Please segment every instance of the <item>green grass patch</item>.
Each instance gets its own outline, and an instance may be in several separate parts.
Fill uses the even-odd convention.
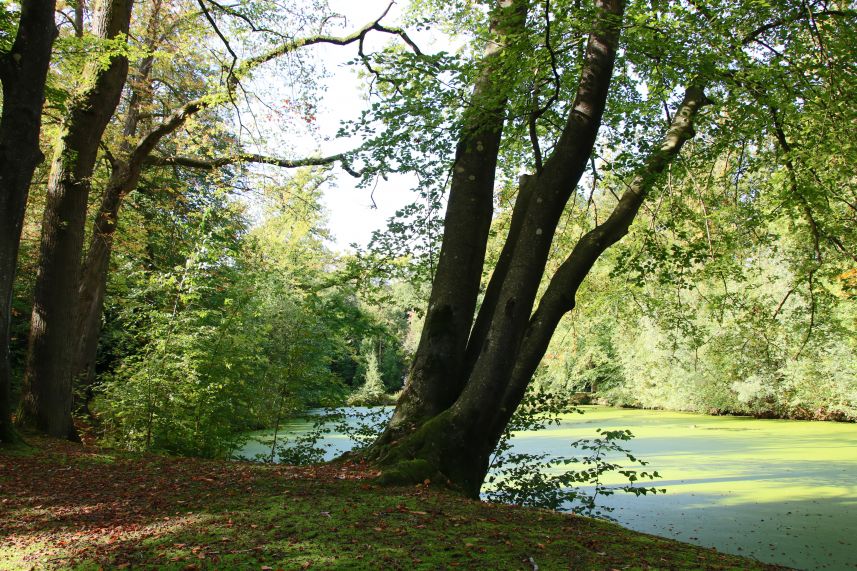
[[[613,524],[560,513],[471,501],[428,485],[401,487],[378,486],[370,478],[375,475],[360,466],[325,466],[317,468],[297,468],[152,456],[129,457],[69,444],[42,441],[40,453],[27,456],[0,454],[0,498],[5,516],[0,523],[0,568],[9,570],[122,568],[191,570],[226,569],[325,569],[329,570],[420,569],[662,569],[775,569],[754,561],[666,539],[633,532]]]

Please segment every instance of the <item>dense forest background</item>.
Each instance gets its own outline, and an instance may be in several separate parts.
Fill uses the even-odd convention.
[[[412,133],[440,131],[455,123],[456,104],[473,73],[467,46],[454,54],[415,55],[401,37],[354,62],[363,72],[370,109],[341,128],[366,137],[353,155],[295,157],[299,145],[280,144],[292,128],[302,138],[318,136],[316,111],[323,64],[310,50],[289,52],[252,79],[253,62],[282,40],[326,31],[332,11],[319,3],[290,11],[273,2],[249,2],[234,6],[173,0],[135,3],[127,42],[85,33],[92,7],[61,2],[40,135],[46,156],[65,127],[77,90],[93,60],[126,57],[131,67],[120,100],[103,133],[90,182],[81,265],[98,240],[106,215],[113,226],[95,360],[75,373],[73,410],[78,432],[126,447],[226,457],[245,433],[314,407],[387,403],[402,387],[419,338],[442,228],[444,165],[453,151],[453,135],[421,140]],[[744,103],[745,115],[716,111],[658,187],[625,238],[599,260],[577,295],[577,308],[562,320],[533,383],[571,402],[582,398],[614,405],[805,419],[854,420],[857,416],[857,274],[854,253],[857,201],[854,93],[822,89],[819,83],[802,87],[799,106],[764,110],[766,94]],[[590,174],[575,193],[559,225],[548,266],[556,268],[579,237],[605,219],[626,183],[628,162],[637,149],[616,144],[614,134],[645,147],[652,125],[632,123],[621,111],[629,103],[667,109],[668,90],[627,73]],[[329,185],[351,184],[366,194],[385,173],[415,168],[421,173],[417,202],[399,212],[367,245],[336,252],[322,198]],[[10,349],[13,401],[18,399],[25,373],[51,167],[50,159],[38,167],[30,188],[14,290]],[[821,83],[854,73],[853,49],[840,21],[832,16],[818,19],[815,36],[807,31],[805,59],[788,64],[810,68]],[[139,180],[117,193],[121,206],[105,214],[104,202],[119,172],[134,161],[137,142],[178,109],[198,99],[205,102],[139,160]],[[488,260],[497,260],[510,223],[522,150],[511,145],[503,150],[506,180],[499,180]],[[414,2],[405,15],[406,24],[456,28],[478,18],[463,5],[445,9],[432,2]],[[0,7],[0,49],[15,36],[15,4]],[[276,155],[258,151],[268,131],[278,129]],[[399,65],[411,73],[399,83],[389,78]],[[762,91],[793,89],[772,78]],[[738,95],[715,91],[708,96],[725,101]],[[760,115],[774,122],[762,128]]]

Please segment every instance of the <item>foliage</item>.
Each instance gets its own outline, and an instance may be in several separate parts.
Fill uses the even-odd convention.
[[[371,342],[367,346],[368,350],[363,350],[363,356],[366,362],[365,367],[364,381],[363,385],[348,397],[347,404],[351,406],[375,406],[384,403],[387,399],[384,383],[383,384],[378,366],[378,360]]]
[[[212,179],[186,180],[185,202],[171,206],[157,195],[137,197],[133,217],[119,230],[123,240],[135,249],[119,249],[107,303],[108,318],[100,350],[98,399],[93,408],[106,438],[133,449],[152,448],[204,456],[227,456],[250,429],[280,425],[282,419],[312,407],[342,403],[359,367],[369,357],[354,354],[353,345],[373,346],[370,337],[386,344],[384,364],[392,377],[402,367],[393,324],[379,307],[375,312],[361,303],[347,283],[340,283],[327,272],[338,263],[321,239],[325,234],[323,211],[319,207],[318,176],[301,172],[283,186],[269,186],[265,220],[251,227],[239,204],[211,189]],[[373,351],[375,381],[380,382],[383,373]]]
[[[503,435],[493,456],[484,496],[492,501],[558,510],[562,509],[590,517],[612,519],[610,515],[614,508],[599,504],[599,497],[609,496],[619,492],[640,495],[663,493],[667,490],[634,485],[639,480],[652,480],[660,477],[657,471],[650,472],[628,467],[628,463],[644,466],[648,463],[639,459],[621,444],[634,438],[629,430],[597,430],[599,436],[593,439],[582,439],[571,443],[571,448],[579,450],[579,454],[571,457],[558,457],[545,454],[521,453],[513,452],[513,430],[542,430],[560,423],[559,413],[565,411],[556,396],[541,392],[531,392],[525,398]],[[615,473],[624,477],[628,483],[620,485],[609,485],[603,480]],[[571,470],[559,471],[572,464],[576,468]],[[573,412],[583,413],[579,408]]]
[[[633,167],[654,144],[683,86],[694,80],[704,84],[716,110],[700,119],[697,136],[654,188],[627,237],[599,260],[576,297],[574,313],[563,321],[535,379],[536,386],[571,395],[581,392],[609,404],[797,418],[857,418],[856,315],[848,290],[857,250],[853,164],[856,157],[853,143],[855,82],[854,67],[854,10],[845,3],[739,2],[725,10],[716,2],[669,5],[629,2],[608,106],[587,173],[564,211],[541,289],[581,236],[607,217],[629,180]],[[376,102],[360,125],[378,155],[367,160],[382,170],[407,165],[426,176],[419,181],[424,195],[375,238],[373,253],[383,261],[409,259],[408,222],[427,218],[426,198],[448,191],[448,169],[465,114],[479,112],[467,107],[466,85],[471,87],[487,32],[488,3],[423,1],[411,5],[412,23],[455,32],[461,48],[431,61],[435,67],[420,67],[398,53],[387,54],[373,93]],[[507,87],[509,98],[496,184],[496,208],[484,272],[483,291],[506,238],[520,173],[536,173],[533,147],[552,148],[574,95],[583,45],[591,24],[592,6],[559,0],[531,5],[526,38],[510,38],[503,48],[510,55],[494,76]],[[529,133],[532,108],[551,100]],[[417,267],[432,266],[423,256]]]
[[[308,430],[282,436],[275,432],[272,441],[270,454],[258,454],[254,460],[272,463],[278,463],[299,466],[321,463],[332,450],[334,443],[327,441],[327,437],[333,434],[347,438],[350,445],[348,450],[338,450],[356,456],[378,438],[392,414],[392,409],[385,407],[350,407],[345,409],[339,408],[326,408],[312,415],[312,423]]]
[[[576,311],[561,323],[536,380],[537,385],[567,394],[586,390],[589,398],[615,405],[798,418],[856,418],[855,311],[847,296],[847,259],[837,255],[835,244],[824,245],[823,264],[817,260],[811,235],[800,238],[782,212],[771,217],[778,208],[753,189],[773,182],[760,175],[762,150],[746,151],[739,161],[726,149],[711,173],[706,150],[697,148],[680,168],[673,169],[670,187],[659,194],[659,211],[645,212],[626,240],[603,259],[578,293]],[[716,215],[705,205],[720,204]],[[570,223],[567,233],[579,231]],[[610,200],[606,190],[601,200]]]

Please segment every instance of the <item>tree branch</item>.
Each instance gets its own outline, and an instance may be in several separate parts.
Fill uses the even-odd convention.
[[[146,165],[157,166],[175,166],[210,171],[227,165],[239,163],[250,163],[265,164],[285,168],[297,168],[309,166],[324,166],[338,162],[343,163],[343,168],[353,176],[359,177],[363,174],[356,171],[348,165],[344,154],[339,154],[322,157],[313,157],[297,159],[287,159],[251,153],[239,153],[234,155],[209,159],[181,156],[153,156],[146,160]]]
[[[545,351],[555,328],[562,316],[574,307],[576,292],[594,264],[603,252],[622,238],[627,233],[643,202],[658,177],[677,156],[685,142],[694,136],[693,121],[701,108],[711,103],[700,87],[689,87],[678,109],[660,147],[653,151],[641,167],[608,218],[583,236],[551,279],[547,289],[530,320],[522,342],[521,348],[507,392],[506,402],[514,402],[517,394],[522,394]]]
[[[269,33],[278,36],[283,37],[283,34],[277,32],[271,29],[258,27],[248,16],[228,6],[219,3],[213,0],[204,0],[209,4],[223,13],[243,21],[250,27],[251,31]]]
[[[820,230],[814,216],[808,200],[800,190],[795,167],[792,157],[792,148],[786,137],[783,126],[780,120],[776,107],[768,105],[768,108],[772,118],[777,141],[783,152],[784,156],[784,160],[789,177],[790,187],[792,193],[800,202],[810,228],[813,238],[813,243],[815,255],[817,262],[821,263],[823,259],[820,247]]]
[[[324,35],[316,35],[289,41],[274,49],[233,66],[227,79],[225,93],[210,93],[189,102],[174,111],[159,124],[142,137],[132,152],[128,162],[131,173],[131,179],[135,179],[142,165],[163,137],[175,131],[191,116],[202,110],[231,98],[238,85],[239,81],[258,66],[306,46],[324,43],[336,45],[346,45],[359,41],[372,31],[377,31],[398,36],[410,46],[419,55],[423,54],[403,30],[384,26],[380,23],[392,7],[391,3],[379,17],[349,35],[340,37]],[[359,177],[363,174],[354,170],[345,161],[343,156],[336,159],[341,161],[344,169],[353,176]],[[202,0],[198,0],[203,8]]]
[[[238,56],[233,50],[229,42],[222,33],[202,0],[197,0],[197,2],[200,7],[202,12],[209,23],[226,48],[232,58],[232,62],[228,71],[229,78],[233,76],[233,71],[238,60]]]
[[[758,27],[741,39],[741,44],[745,46],[757,40],[758,37],[767,32],[783,25],[791,23],[807,17],[814,19],[821,17],[848,17],[852,18],[857,17],[857,11],[853,10],[825,10],[815,13],[807,12],[806,7],[802,6],[801,10],[795,15],[791,17],[782,17]]]
[[[556,54],[551,44],[550,0],[545,0],[544,14],[545,26],[545,45],[550,57],[550,62],[553,78],[553,93],[542,106],[538,106],[538,98],[540,85],[534,88],[533,93],[533,109],[528,118],[529,128],[529,134],[534,154],[535,166],[536,174],[542,173],[543,165],[542,153],[538,139],[537,128],[537,120],[558,100],[560,93],[560,79]]]
[[[397,36],[401,39],[419,56],[423,55],[419,48],[403,29],[384,26],[379,22],[387,15],[393,4],[391,2],[380,16],[349,35],[338,37],[321,34],[289,41],[263,54],[250,58],[237,67],[232,82],[245,75],[255,67],[303,47],[320,44],[327,44],[343,46],[361,41],[371,30]]]

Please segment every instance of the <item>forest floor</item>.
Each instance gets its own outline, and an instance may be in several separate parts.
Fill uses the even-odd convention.
[[[0,449],[0,569],[175,569],[179,570],[248,569],[264,570],[287,569],[367,570],[384,569],[519,569],[523,570],[592,569],[783,569],[715,551],[632,531],[606,522],[566,514],[466,500],[427,483],[413,487],[380,487],[373,484],[375,473],[358,464],[294,467],[128,453],[29,437],[30,448]]]

